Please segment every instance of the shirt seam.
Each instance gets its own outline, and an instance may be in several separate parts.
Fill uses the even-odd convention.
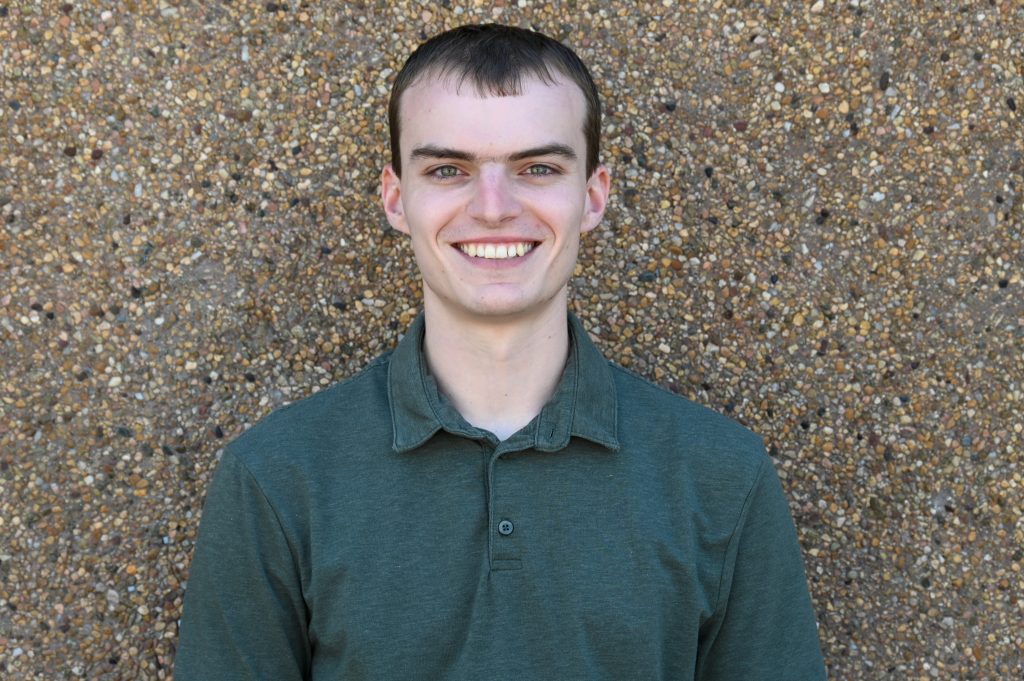
[[[301,562],[297,557],[297,552],[292,539],[286,530],[276,507],[266,493],[258,478],[241,455],[236,452],[230,446],[225,449],[225,455],[233,458],[245,473],[273,515],[278,530],[288,546],[293,569],[298,577],[303,594],[303,603],[306,610],[307,621],[309,615],[308,606],[305,602],[305,585],[302,578]]]
[[[715,612],[719,612],[722,605],[722,595],[729,558],[735,545],[738,541],[742,526],[745,522],[754,493],[764,475],[765,468],[769,461],[763,454],[752,483],[745,497],[738,517],[730,536],[723,558],[715,601]]]

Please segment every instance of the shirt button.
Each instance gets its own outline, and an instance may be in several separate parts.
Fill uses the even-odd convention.
[[[508,520],[503,520],[498,523],[498,530],[501,535],[507,536],[512,534],[514,530],[514,526],[512,522]]]

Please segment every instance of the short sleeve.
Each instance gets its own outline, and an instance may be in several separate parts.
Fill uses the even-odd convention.
[[[277,681],[299,681],[307,675],[310,663],[310,646],[307,633],[307,615],[296,558],[274,509],[245,464],[228,449],[222,458],[206,497],[197,543],[188,578],[174,675],[177,681],[216,679],[224,681],[270,679]]]
[[[826,678],[815,621],[796,532],[781,485],[768,457],[763,457],[757,476],[741,511],[739,521],[729,544],[723,568],[716,611],[702,629],[698,654],[696,680],[701,681],[818,681]]]

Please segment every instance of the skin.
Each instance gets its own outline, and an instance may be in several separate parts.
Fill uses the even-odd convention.
[[[481,96],[471,85],[457,89],[450,82],[428,75],[405,91],[401,104],[402,179],[387,165],[381,175],[381,197],[387,217],[392,227],[409,235],[423,280],[427,362],[440,387],[470,424],[490,430],[503,439],[530,421],[550,398],[561,374],[569,346],[566,324],[567,284],[575,265],[581,234],[598,226],[607,202],[610,181],[607,169],[601,165],[588,178],[585,173],[584,96],[575,84],[559,81],[550,86],[536,79],[525,79],[520,96]],[[502,259],[474,258],[463,251],[472,244],[473,248],[527,246],[524,256]]]

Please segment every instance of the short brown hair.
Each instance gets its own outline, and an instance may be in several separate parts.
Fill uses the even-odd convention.
[[[601,109],[597,88],[586,66],[572,50],[561,43],[539,32],[500,24],[463,25],[440,34],[421,44],[408,58],[392,85],[388,114],[392,166],[397,176],[401,177],[400,128],[400,102],[403,92],[425,73],[432,71],[443,77],[454,77],[457,88],[468,79],[481,95],[512,96],[520,94],[524,78],[532,76],[547,84],[554,84],[559,74],[579,86],[587,103],[583,129],[586,145],[586,176],[590,176],[599,164]]]

